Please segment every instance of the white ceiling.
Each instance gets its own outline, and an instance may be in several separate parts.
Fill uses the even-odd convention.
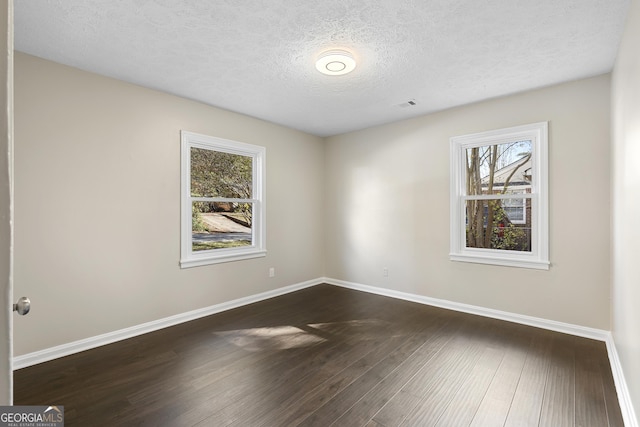
[[[19,0],[15,2],[15,46],[17,50],[68,65],[207,103],[321,136],[337,134],[425,114],[468,103],[609,72],[613,66],[630,0],[46,0]],[[315,57],[329,48],[345,48],[353,52],[359,64],[354,72],[343,76],[324,76],[315,69]],[[416,106],[399,107],[414,98]]]

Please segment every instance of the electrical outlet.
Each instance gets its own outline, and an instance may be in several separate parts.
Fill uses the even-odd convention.
[[[275,269],[276,268],[272,267],[270,268],[269,269],[269,277],[271,278],[275,277]]]
[[[389,269],[387,267],[383,267],[382,273],[383,271],[383,277],[388,277],[389,275]]]

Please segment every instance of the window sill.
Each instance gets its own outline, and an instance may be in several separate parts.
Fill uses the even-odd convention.
[[[477,263],[491,265],[503,266],[544,270],[549,270],[550,266],[550,261],[535,259],[530,259],[519,257],[517,258],[485,256],[479,255],[457,254],[450,254],[450,261],[462,262]]]
[[[259,250],[246,251],[242,253],[215,255],[210,255],[194,257],[187,259],[180,259],[180,265],[181,269],[208,265],[222,263],[230,262],[262,257],[266,257],[266,250],[258,249]]]

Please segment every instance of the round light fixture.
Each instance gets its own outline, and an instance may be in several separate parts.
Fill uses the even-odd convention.
[[[325,51],[319,56],[316,62],[316,67],[319,72],[328,75],[344,75],[354,70],[356,66],[355,60],[352,54],[345,50],[335,49],[333,50]]]

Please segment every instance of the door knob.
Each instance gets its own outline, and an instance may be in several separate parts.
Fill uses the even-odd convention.
[[[19,315],[25,315],[29,313],[30,309],[30,299],[26,297],[21,297],[16,304],[13,305],[13,311],[17,311]]]

